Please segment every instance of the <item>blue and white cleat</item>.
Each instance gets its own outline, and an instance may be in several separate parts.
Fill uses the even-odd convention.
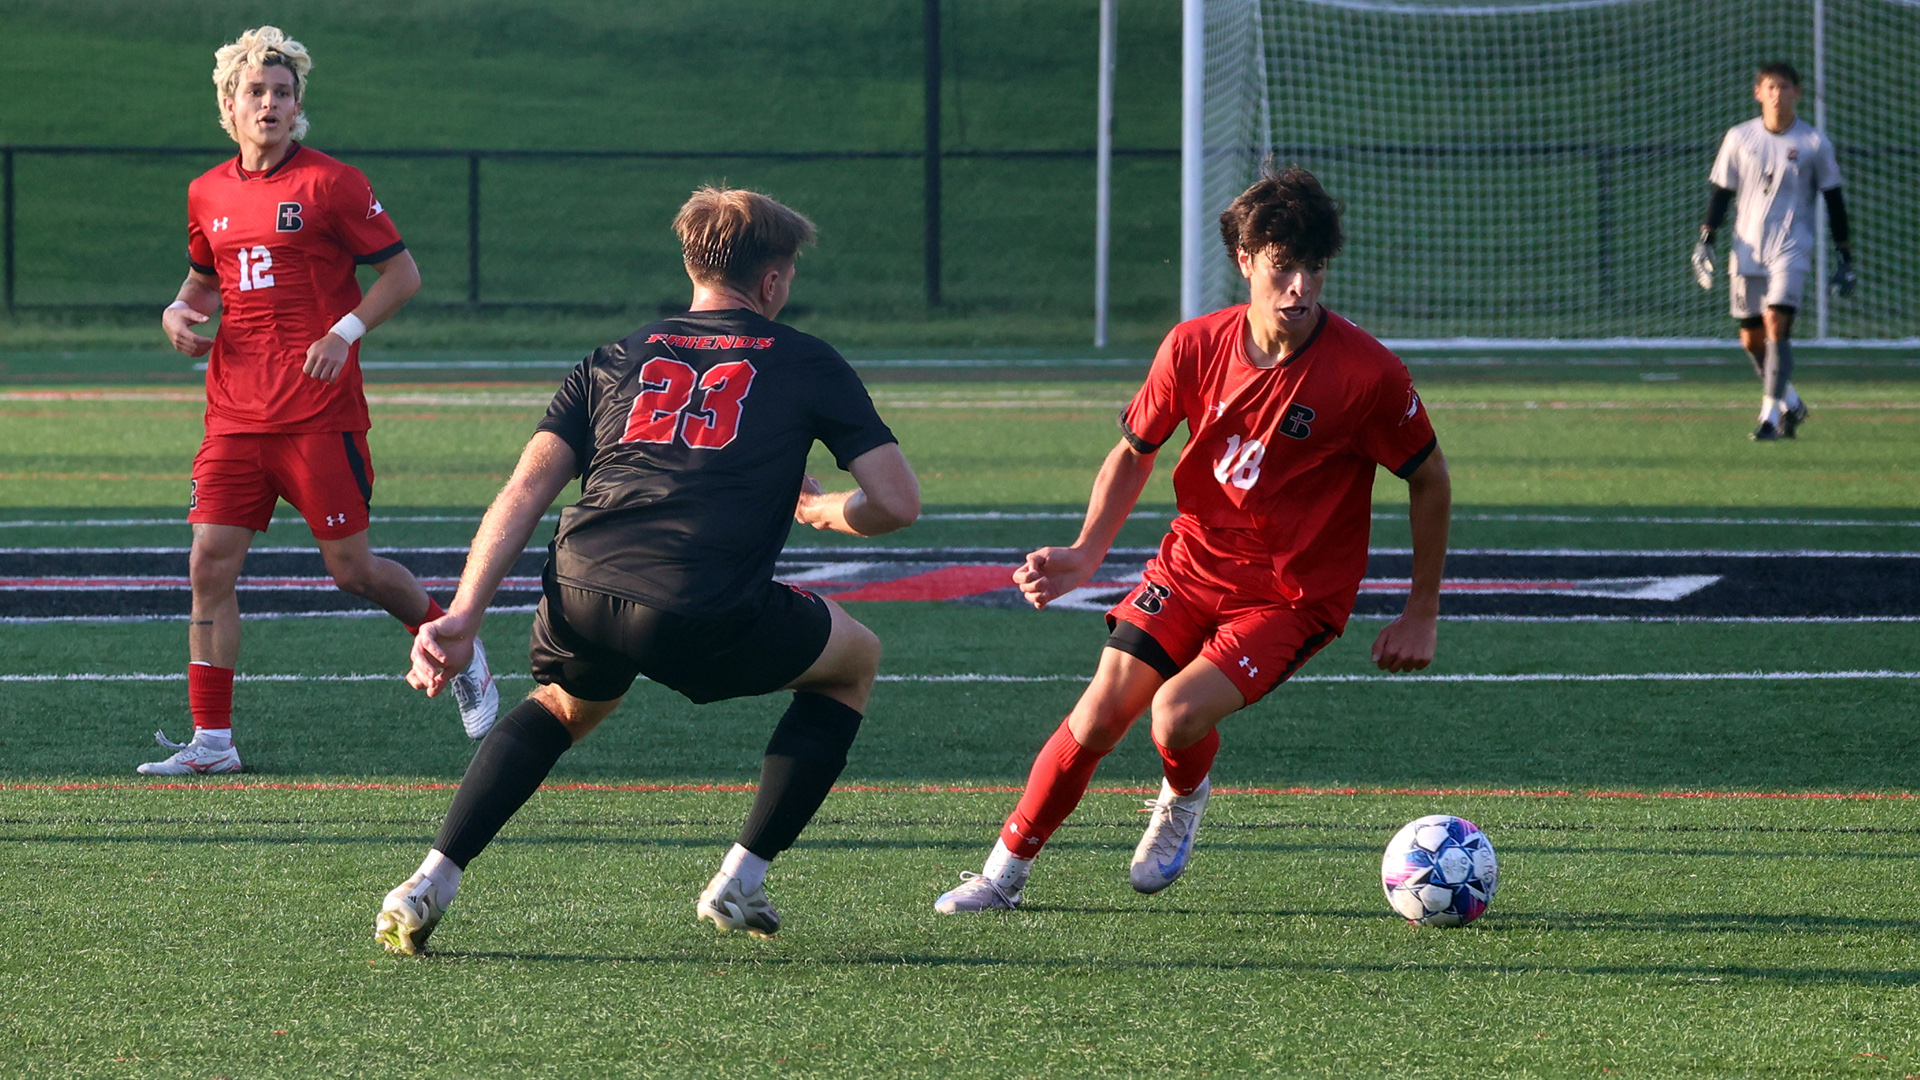
[[[1165,889],[1181,876],[1189,864],[1197,828],[1210,795],[1210,779],[1204,779],[1192,794],[1180,797],[1163,779],[1160,797],[1147,804],[1151,818],[1133,856],[1130,877],[1133,889],[1150,895]]]
[[[493,727],[498,714],[499,694],[495,679],[490,671],[483,643],[476,637],[473,643],[473,656],[466,669],[451,679],[450,686],[459,709],[464,730],[470,739],[478,740],[484,738]]]

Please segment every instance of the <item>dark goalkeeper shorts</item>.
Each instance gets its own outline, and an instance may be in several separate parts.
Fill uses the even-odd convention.
[[[555,685],[579,700],[608,701],[624,696],[639,675],[671,688],[697,704],[770,693],[785,686],[806,671],[824,651],[831,629],[831,611],[824,600],[808,592],[769,580],[742,615],[707,619],[668,613],[618,597],[555,582],[548,576],[531,635],[531,673],[538,683]]]

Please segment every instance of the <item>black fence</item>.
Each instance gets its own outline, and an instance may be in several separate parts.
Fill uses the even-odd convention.
[[[456,242],[464,246],[464,295],[456,299],[442,294],[437,302],[477,308],[619,306],[614,301],[529,295],[525,289],[488,288],[485,214],[490,173],[521,166],[544,164],[554,199],[592,202],[597,196],[576,191],[563,196],[567,178],[595,165],[624,167],[634,184],[656,164],[674,164],[678,182],[663,185],[671,197],[684,199],[687,175],[732,167],[822,166],[828,177],[802,186],[843,187],[848,170],[868,166],[906,166],[891,186],[890,212],[900,224],[916,215],[900,213],[902,181],[918,180],[921,207],[920,270],[925,301],[932,306],[942,301],[943,173],[960,163],[1079,164],[1088,170],[1088,184],[1071,195],[1090,208],[1092,149],[782,151],[778,150],[542,150],[407,148],[325,149],[368,172],[389,209],[401,209],[400,222],[412,248],[418,213],[387,193],[397,162],[439,165],[432,201],[444,203],[454,170],[464,182],[464,211],[458,224],[443,210],[428,228],[442,280],[455,263],[448,248]],[[61,247],[99,247],[105,238],[140,233],[147,248],[153,243],[147,232],[172,230],[178,253],[170,265],[184,270],[184,189],[195,170],[163,166],[165,182],[124,184],[129,190],[113,191],[111,180],[92,191],[85,184],[101,182],[95,173],[124,174],[128,162],[214,164],[233,155],[232,147],[0,145],[0,222],[4,301],[7,310],[146,307],[148,299],[115,299],[75,287],[65,299],[22,297],[21,238],[46,229],[39,239]],[[75,162],[77,168],[48,170],[38,187],[36,211],[22,219],[23,169],[35,161]],[[1115,159],[1174,163],[1179,155],[1176,149],[1115,149]],[[35,260],[43,271],[57,266],[61,281],[75,260],[56,255]],[[512,261],[527,254],[510,236],[501,259]],[[98,233],[100,240],[53,239],[77,229]],[[884,276],[898,283],[898,267]],[[1090,233],[1091,218],[1078,227]],[[142,254],[123,257],[142,263]],[[906,239],[896,227],[894,241]]]

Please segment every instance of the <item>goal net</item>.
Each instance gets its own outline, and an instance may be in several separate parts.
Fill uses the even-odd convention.
[[[1719,276],[1711,293],[1692,284],[1687,259],[1707,202],[1709,169],[1726,128],[1757,115],[1752,73],[1764,61],[1786,60],[1802,75],[1801,117],[1827,130],[1838,147],[1861,285],[1850,299],[1831,299],[1811,281],[1800,319],[1804,337],[1889,341],[1920,337],[1920,144],[1920,0],[1484,0],[1471,4],[1421,0],[1187,0],[1204,18],[1202,63],[1189,66],[1189,94],[1202,71],[1201,138],[1188,138],[1184,221],[1205,231],[1184,248],[1187,316],[1246,299],[1245,286],[1217,237],[1216,214],[1252,180],[1262,159],[1307,166],[1345,206],[1346,248],[1327,284],[1326,303],[1380,336],[1406,340],[1725,339],[1732,336],[1725,289],[1726,229],[1722,230]]]

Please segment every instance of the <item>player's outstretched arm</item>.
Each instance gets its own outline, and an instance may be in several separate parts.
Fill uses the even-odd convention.
[[[334,328],[310,345],[303,371],[308,375],[329,383],[336,379],[345,366],[351,344],[366,332],[386,321],[417,293],[421,284],[420,274],[411,253],[404,250],[391,258],[372,265],[380,277],[368,289],[360,304]]]
[[[1424,669],[1430,664],[1436,651],[1440,585],[1443,573],[1450,522],[1451,500],[1450,479],[1443,453],[1437,448],[1408,479],[1413,556],[1411,589],[1404,613],[1383,629],[1373,645],[1372,659],[1380,668],[1394,672]]]
[[[854,491],[824,492],[816,479],[807,475],[795,511],[795,520],[818,529],[865,537],[881,535],[908,527],[920,516],[919,482],[897,443],[886,443],[855,458],[847,467],[859,486]]]
[[[1080,536],[1071,547],[1045,547],[1029,554],[1024,565],[1014,571],[1013,580],[1029,603],[1038,609],[1087,582],[1102,562],[1139,498],[1153,470],[1155,453],[1142,454],[1123,438],[1109,454],[1097,476]]]
[[[412,651],[408,683],[434,697],[453,675],[465,669],[472,657],[472,643],[498,587],[525,548],[542,516],[578,471],[574,451],[561,437],[542,430],[529,441],[513,474],[488,509],[476,533],[458,590],[444,617],[421,626]]]
[[[208,321],[221,307],[217,278],[191,269],[179,290],[173,304],[163,311],[162,325],[171,345],[182,354],[195,358],[205,355],[212,347],[213,339],[193,333],[193,327]]]

